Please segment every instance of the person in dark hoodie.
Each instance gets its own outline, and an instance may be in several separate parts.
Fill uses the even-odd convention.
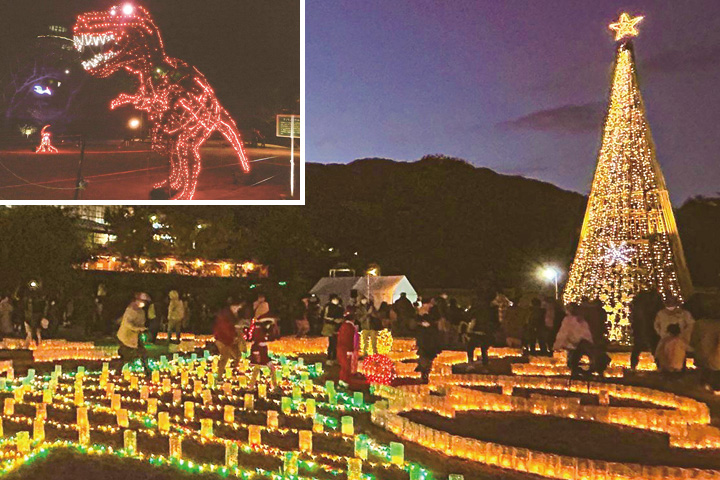
[[[423,382],[427,383],[433,362],[442,349],[439,332],[437,328],[436,322],[431,315],[426,315],[421,318],[417,329],[416,340],[418,358],[418,366],[415,370],[420,372]]]
[[[491,304],[493,297],[485,295],[475,300],[468,314],[469,322],[464,333],[466,340],[466,346],[468,365],[475,362],[474,352],[477,347],[481,347],[482,363],[485,367],[489,364],[488,351],[493,341],[494,336],[499,327],[498,318]]]

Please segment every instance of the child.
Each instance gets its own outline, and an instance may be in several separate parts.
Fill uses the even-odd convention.
[[[677,324],[670,324],[666,329],[667,335],[662,338],[658,344],[655,354],[656,360],[660,371],[665,372],[678,372],[682,371],[685,365],[685,361],[687,346],[686,342],[681,336],[681,327]]]

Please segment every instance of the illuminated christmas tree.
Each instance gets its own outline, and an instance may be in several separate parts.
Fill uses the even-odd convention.
[[[643,17],[632,18],[623,12],[618,22],[609,26],[616,32],[617,49],[612,88],[597,165],[576,255],[570,271],[564,295],[565,303],[579,303],[584,297],[601,300],[608,315],[610,340],[624,342],[629,339],[629,304],[633,296],[641,290],[651,288],[657,289],[663,297],[674,296],[681,299],[690,293],[692,287],[665,182],[657,159],[638,84],[632,40],[637,34],[636,25]]]

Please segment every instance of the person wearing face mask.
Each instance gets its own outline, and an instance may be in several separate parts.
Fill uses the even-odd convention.
[[[677,324],[680,329],[680,336],[686,344],[690,344],[690,339],[694,323],[695,322],[691,314],[680,306],[679,300],[676,297],[670,296],[665,300],[665,308],[659,311],[655,318],[654,327],[661,340],[668,336],[668,327],[673,324]]]
[[[231,359],[237,360],[240,352],[239,347],[239,336],[236,329],[236,325],[238,322],[238,312],[241,306],[241,302],[233,297],[228,300],[228,306],[219,312],[216,317],[213,329],[213,333],[220,357],[218,364],[218,373],[223,376],[227,362]]]
[[[146,315],[145,308],[151,300],[149,296],[143,292],[135,294],[134,300],[127,307],[122,317],[120,326],[116,335],[120,343],[119,353],[124,365],[140,358],[146,373],[150,373],[147,363],[147,353],[143,344],[139,339],[140,333],[146,330]]]
[[[337,335],[340,325],[343,321],[344,315],[344,310],[340,303],[340,299],[336,294],[332,294],[329,301],[325,306],[323,310],[323,327],[321,332],[322,336],[328,337],[327,364],[335,364],[337,349]]]

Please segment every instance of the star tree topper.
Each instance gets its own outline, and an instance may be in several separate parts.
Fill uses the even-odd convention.
[[[639,33],[636,26],[644,17],[640,16],[632,18],[626,13],[622,13],[619,18],[618,22],[609,25],[609,29],[610,29],[616,32],[615,39],[617,41],[621,40],[627,37],[635,37]]]

